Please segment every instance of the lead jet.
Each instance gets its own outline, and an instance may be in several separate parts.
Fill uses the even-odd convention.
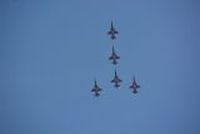
[[[106,33],[112,37],[109,37],[113,40],[116,39],[115,33],[116,34],[118,34],[118,31],[114,28],[113,23],[113,21],[111,21],[111,24],[110,31],[109,31]]]
[[[109,60],[112,60],[112,64],[114,65],[118,64],[117,59],[121,59],[120,58],[115,52],[114,46],[112,46],[112,54],[109,58]]]
[[[129,88],[134,91],[131,91],[135,94],[138,93],[137,89],[140,88],[140,85],[138,85],[135,79],[135,77],[133,77],[133,79],[132,86],[131,84]]]
[[[115,69],[115,73],[114,77],[111,81],[111,83],[114,83],[114,87],[118,88],[119,86],[120,88],[120,83],[123,81],[118,77],[117,72]]]
[[[103,90],[97,85],[96,79],[94,82],[94,86],[91,91],[92,93],[93,91],[95,96],[99,96],[101,94],[99,92]]]

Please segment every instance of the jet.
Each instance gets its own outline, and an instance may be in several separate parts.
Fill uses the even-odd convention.
[[[112,54],[109,58],[109,60],[112,60],[112,64],[114,65],[118,64],[117,59],[121,59],[120,58],[115,52],[114,46],[112,46]]]
[[[108,30],[107,34],[111,36],[110,38],[113,40],[117,38],[116,37],[115,34],[119,34],[118,33],[117,29],[116,31],[113,25],[113,21],[111,21],[111,27],[109,32]]]
[[[132,91],[134,94],[138,93],[137,89],[140,88],[140,85],[138,85],[135,79],[135,77],[133,77],[133,80],[132,85],[130,85],[129,89],[134,90]]]
[[[103,90],[97,85],[96,79],[94,82],[94,86],[91,91],[92,93],[93,91],[95,96],[100,96],[100,93],[99,92]]]
[[[111,83],[114,83],[114,87],[118,88],[119,86],[120,88],[120,84],[118,84],[122,82],[122,80],[118,77],[117,72],[115,69],[115,75],[113,79],[112,78]]]

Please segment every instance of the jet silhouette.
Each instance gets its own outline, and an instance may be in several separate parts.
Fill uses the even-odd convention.
[[[100,96],[100,93],[99,92],[103,90],[97,85],[96,79],[94,82],[94,86],[91,91],[92,93],[93,91],[95,96]]]
[[[138,85],[135,79],[135,77],[133,77],[133,79],[132,83],[129,88],[134,91],[131,91],[135,94],[138,93],[137,89],[140,88],[140,85]]]
[[[113,21],[111,21],[111,24],[110,31],[109,31],[106,33],[112,37],[109,37],[113,40],[116,39],[115,33],[116,34],[118,34],[118,31],[114,28],[113,23]]]
[[[114,77],[111,81],[111,83],[114,83],[114,87],[118,88],[119,86],[120,88],[120,83],[123,81],[118,77],[116,69],[115,68],[115,73]]]
[[[114,46],[112,46],[112,54],[109,58],[109,60],[112,60],[112,64],[114,65],[118,64],[117,59],[121,59],[120,58],[115,52]]]

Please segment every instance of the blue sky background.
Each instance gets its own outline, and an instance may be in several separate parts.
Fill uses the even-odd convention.
[[[199,126],[200,122],[200,70],[199,72],[200,64],[200,2],[196,0],[76,0],[0,0],[0,134],[7,134],[125,134],[199,134],[200,130]],[[116,50],[121,57],[118,71],[123,83],[121,89],[116,89],[110,84],[110,80],[113,78],[114,68],[107,59],[111,52],[112,43],[105,33],[109,28],[111,19],[120,33],[116,42]],[[142,87],[138,95],[133,95],[128,87],[131,83],[132,75],[135,75],[139,83]],[[89,92],[93,86],[93,79],[96,78],[99,84],[103,89],[102,95],[97,99]]]

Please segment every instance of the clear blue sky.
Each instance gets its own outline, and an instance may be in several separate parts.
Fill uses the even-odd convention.
[[[4,134],[200,134],[200,69],[200,2],[197,0],[0,0],[0,133]],[[111,51],[112,43],[106,34],[112,19],[120,33],[116,42],[116,49],[121,57],[120,63],[118,67],[119,75],[123,81],[122,87],[118,89],[113,88],[109,81],[113,78],[114,68],[107,59]],[[138,95],[133,95],[128,87],[134,74],[142,87]],[[102,95],[96,99],[90,92],[94,78],[96,78],[99,84],[103,89]]]

